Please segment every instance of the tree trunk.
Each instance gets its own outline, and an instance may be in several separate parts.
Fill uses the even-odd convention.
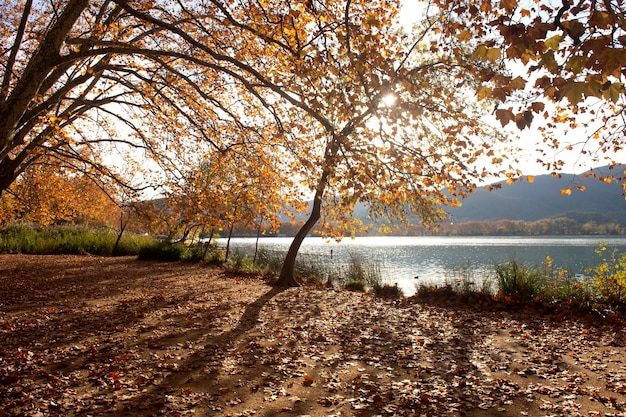
[[[225,261],[227,261],[229,256],[230,248],[230,243],[233,232],[234,227],[234,223],[232,224],[231,224],[227,241],[225,253]]]
[[[297,233],[289,249],[284,262],[278,279],[275,285],[285,287],[295,287],[300,285],[295,278],[295,268],[296,258],[302,243],[305,238],[320,218],[322,201],[325,190],[328,184],[329,177],[334,169],[333,165],[338,151],[341,138],[351,133],[352,127],[350,126],[344,129],[341,136],[333,135],[325,150],[323,161],[324,167],[316,188],[316,191],[310,216],[303,226]]]
[[[119,243],[126,228],[129,220],[130,219],[130,215],[127,216],[126,221],[124,218],[125,211],[122,208],[120,215],[120,229],[115,242],[114,246],[112,250],[112,256],[117,256],[118,254],[119,247]]]
[[[203,255],[203,259],[207,257],[206,256],[210,247],[212,241],[214,230],[215,229],[211,229],[209,240],[206,242],[205,243]]]
[[[295,278],[295,268],[296,258],[302,243],[305,238],[320,218],[321,216],[321,208],[322,196],[316,193],[311,213],[308,219],[296,235],[289,249],[283,264],[279,278],[276,283],[277,286],[288,287],[294,287],[299,285]]]
[[[15,161],[11,160],[8,156],[0,160],[0,195],[9,188],[18,176]]]

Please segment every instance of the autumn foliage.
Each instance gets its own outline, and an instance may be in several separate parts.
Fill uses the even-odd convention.
[[[491,113],[505,126],[514,123],[520,130],[529,127],[540,115],[544,117],[542,150],[565,147],[553,133],[557,125],[596,129],[581,151],[593,145],[606,154],[619,147],[623,98],[621,5],[586,1],[550,6],[538,1],[525,8],[513,0],[452,2],[441,0],[423,3],[412,29],[400,26],[400,0],[248,1],[210,1],[78,0],[37,2],[16,0],[1,5],[0,106],[0,191],[5,191],[41,163],[113,185],[117,204],[124,207],[146,196],[166,196],[173,204],[156,220],[172,234],[185,236],[194,228],[232,229],[236,223],[252,227],[264,223],[275,229],[278,215],[289,208],[310,213],[287,256],[280,283],[294,286],[293,265],[302,240],[318,223],[322,233],[338,237],[364,228],[351,214],[357,202],[366,202],[374,218],[386,224],[416,216],[426,225],[436,225],[445,215],[442,206],[456,205],[480,183],[503,176],[512,181],[523,173],[517,167],[516,148],[498,126],[488,123]],[[563,162],[543,159],[545,166],[558,171]],[[515,74],[505,64],[512,62],[524,69]]]
[[[514,122],[519,129],[526,129],[539,117],[538,125],[543,134],[543,142],[536,145],[543,154],[540,161],[550,170],[558,172],[563,166],[563,152],[573,151],[589,157],[592,162],[612,165],[622,161],[614,154],[621,150],[624,131],[624,83],[626,60],[624,49],[626,38],[624,17],[625,7],[622,1],[565,0],[550,2],[523,2],[515,0],[483,1],[459,1],[436,0],[438,6],[447,20],[446,31],[449,36],[477,40],[473,56],[491,62],[501,62],[512,70],[506,85],[485,87],[479,97],[496,98],[500,103],[494,113],[503,126]],[[614,176],[622,178],[624,173],[617,171]]]
[[[0,222],[7,223],[13,221],[25,221],[44,226],[69,223],[90,225],[96,227],[116,224],[120,213],[118,205],[89,177],[65,171],[46,165],[33,165],[9,188],[0,200]]]

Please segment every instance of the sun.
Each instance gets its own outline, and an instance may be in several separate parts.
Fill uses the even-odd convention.
[[[381,101],[383,106],[386,107],[391,107],[396,103],[397,99],[397,98],[394,93],[389,93],[383,97]]]

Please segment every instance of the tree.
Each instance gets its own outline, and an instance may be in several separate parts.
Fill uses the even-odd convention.
[[[11,207],[3,221],[20,220],[28,221],[45,226],[64,223],[78,224],[107,225],[115,225],[120,209],[113,200],[112,193],[105,191],[106,184],[100,184],[99,188],[91,178],[71,172],[60,170],[55,166],[38,163],[29,167],[24,174],[7,191],[1,198],[1,205],[5,207]]]
[[[277,172],[285,172],[293,185],[290,192],[302,204],[313,194],[310,216],[292,243],[279,279],[280,285],[297,285],[292,269],[302,241],[321,218],[324,232],[336,237],[359,226],[350,216],[357,202],[367,202],[373,217],[404,220],[409,216],[419,216],[425,224],[434,224],[445,216],[442,205],[457,204],[459,198],[474,190],[476,182],[501,174],[515,175],[506,164],[511,151],[498,146],[502,137],[482,118],[491,105],[487,96],[481,104],[472,99],[476,93],[482,99],[488,88],[503,88],[510,79],[501,74],[494,60],[475,56],[470,39],[444,39],[445,21],[437,14],[428,14],[411,35],[398,30],[398,0],[332,0],[303,2],[243,0],[235,3],[221,0],[191,1],[70,0],[33,5],[30,0],[1,5],[4,49],[0,117],[0,191],[44,155],[55,161],[129,185],[133,184],[104,163],[102,152],[116,146],[126,151],[139,150],[155,162],[147,168],[162,174],[156,181],[172,177],[188,182],[177,175],[188,154],[201,154],[211,149],[221,155],[249,150],[272,157]],[[264,181],[271,177],[271,170],[258,170]],[[280,181],[273,185],[273,196],[286,184]]]
[[[473,91],[481,86],[481,81],[496,70],[491,64],[470,59],[467,46],[462,43],[447,43],[438,34],[441,21],[428,15],[418,31],[408,36],[397,30],[398,3],[388,2],[380,3],[349,1],[336,8],[305,10],[290,19],[290,44],[274,48],[284,52],[284,72],[273,75],[272,85],[281,86],[280,94],[301,110],[308,124],[297,125],[299,132],[307,132],[308,146],[315,145],[302,158],[301,176],[314,195],[310,216],[293,240],[278,280],[279,285],[297,285],[293,272],[296,257],[303,240],[320,218],[327,233],[341,235],[346,227],[355,227],[350,216],[357,202],[366,202],[373,216],[403,220],[412,215],[419,216],[425,224],[433,224],[444,218],[443,204],[458,204],[457,198],[473,191],[476,182],[496,173],[485,168],[490,163],[502,164],[505,157],[498,152],[497,141],[502,138],[482,120],[483,110],[472,102]],[[281,45],[285,33],[268,26],[263,32],[271,45]],[[234,24],[254,33],[262,32],[260,28],[233,18]],[[270,37],[277,32],[282,38]]]
[[[564,152],[570,150],[593,155],[592,162],[603,162],[613,166],[620,162],[615,153],[623,148],[625,91],[624,84],[626,61],[626,37],[624,16],[626,6],[622,1],[564,0],[550,2],[506,0],[467,0],[463,1],[435,0],[434,2],[446,19],[445,34],[452,37],[476,39],[474,56],[485,59],[503,59],[521,69],[508,86],[487,89],[482,95],[498,99],[501,103],[495,113],[503,126],[513,121],[520,130],[529,127],[537,114],[547,121],[539,128],[543,131],[542,162],[547,168],[556,172],[560,171],[564,163],[560,158],[548,159],[548,151]],[[582,130],[584,137],[576,130]]]
[[[159,173],[176,166],[175,153],[188,150],[183,146],[191,141],[200,141],[223,150],[240,139],[239,131],[250,131],[243,118],[235,116],[253,106],[228,75],[228,68],[221,71],[210,67],[215,63],[199,59],[193,46],[177,38],[183,31],[167,29],[180,23],[177,16],[167,16],[168,5],[148,2],[100,1],[81,0],[38,2],[16,0],[0,4],[0,29],[3,52],[0,57],[0,192],[6,190],[29,166],[46,156],[47,163],[76,169],[94,176],[106,176],[127,187],[145,189],[150,176],[139,171],[143,164],[137,163],[126,170],[136,176],[124,176],[106,156],[117,151],[119,160],[132,161],[132,157],[152,159],[157,162],[148,167]],[[150,23],[154,15],[172,18],[162,27],[156,27]],[[216,8],[207,5],[200,14],[208,17]],[[161,184],[158,176],[153,183]]]

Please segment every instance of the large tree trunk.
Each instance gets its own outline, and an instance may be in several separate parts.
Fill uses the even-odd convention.
[[[0,194],[1,196],[11,185],[15,180],[16,176],[11,169],[7,167],[0,161]]]
[[[276,283],[277,286],[290,287],[300,286],[299,285],[295,278],[295,268],[296,258],[302,243],[305,238],[312,229],[319,219],[321,215],[321,209],[322,195],[317,193],[316,194],[311,213],[308,219],[296,235],[289,249],[283,264],[279,278]]]
[[[282,267],[280,275],[276,283],[277,286],[290,287],[300,286],[295,277],[295,268],[296,258],[302,243],[305,238],[313,228],[321,216],[321,207],[324,193],[327,186],[329,177],[334,169],[333,164],[339,148],[340,138],[334,135],[332,139],[327,146],[325,152],[323,161],[324,167],[316,188],[316,191],[310,216],[303,226],[297,233],[289,249]]]

